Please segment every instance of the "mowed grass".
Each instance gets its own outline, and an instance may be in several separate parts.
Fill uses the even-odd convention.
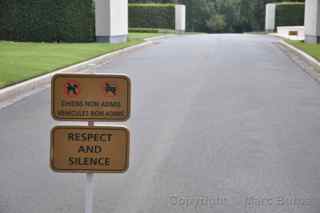
[[[168,35],[168,33],[143,33],[133,32],[135,33],[130,33],[130,38],[133,39],[144,39],[148,38],[161,36],[164,35]]]
[[[106,53],[131,46],[143,42],[143,39],[131,39],[126,43],[119,44],[97,43],[43,43],[21,42],[16,42],[0,41],[0,88],[2,88],[37,76],[51,72],[58,69],[90,59]]]
[[[308,54],[312,56],[318,60],[320,61],[320,44],[309,44],[305,43],[302,41],[296,41],[286,40],[288,43],[302,50]]]

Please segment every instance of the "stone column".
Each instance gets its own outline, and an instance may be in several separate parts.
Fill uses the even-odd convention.
[[[177,33],[181,33],[185,32],[186,26],[186,6],[181,4],[177,4],[176,6],[175,4],[175,29]]]
[[[265,25],[265,31],[268,32],[274,32],[275,28],[275,24],[276,10],[276,4],[272,3],[268,3],[270,4],[266,4],[266,8]]]
[[[308,43],[319,43],[320,41],[320,0],[306,0],[305,5],[305,42]]]
[[[96,42],[103,42],[118,43],[127,41],[128,33],[128,0],[95,0],[95,4],[96,12],[95,10],[96,25],[95,23],[96,29]]]

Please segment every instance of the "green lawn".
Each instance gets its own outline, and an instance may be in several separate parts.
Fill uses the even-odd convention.
[[[142,43],[144,38],[160,35],[155,33],[134,33],[129,35],[129,40],[127,43],[119,44],[93,43],[45,43],[23,42],[16,42],[0,41],[0,88],[14,84],[31,78],[37,76],[51,72],[55,70],[93,58],[103,54],[134,45],[140,43]]]
[[[319,60],[320,60],[320,44],[307,44],[302,41],[295,41],[287,40],[285,41],[292,45],[302,50],[308,54]]]
[[[128,36],[132,39],[144,39],[154,37],[165,35],[167,33],[130,33],[130,36]]]

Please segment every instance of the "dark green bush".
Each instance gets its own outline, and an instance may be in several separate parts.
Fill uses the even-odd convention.
[[[0,0],[0,40],[31,41],[57,41],[76,42],[93,41],[95,38],[94,4],[92,0]]]
[[[135,33],[159,33],[160,30],[157,28],[129,28],[129,33],[132,33],[130,32]]]
[[[129,28],[129,32],[132,33],[130,32],[135,33],[173,33],[176,31],[172,29],[168,29],[154,28]]]
[[[129,27],[132,28],[159,28],[174,29],[175,27],[175,5],[173,4],[129,4]]]
[[[276,7],[276,26],[303,26],[304,24],[304,14],[305,10],[304,7],[304,3],[278,3]]]

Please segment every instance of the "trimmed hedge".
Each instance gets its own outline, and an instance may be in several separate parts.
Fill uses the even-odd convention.
[[[286,2],[288,3],[278,3],[276,6],[276,26],[303,26],[304,24],[304,15],[305,11],[304,7],[304,3],[292,3]]]
[[[174,29],[175,27],[175,5],[173,4],[129,4],[129,27],[132,28],[157,28]]]
[[[156,28],[129,28],[129,33],[132,33],[130,32],[135,33],[159,33],[160,29]]]
[[[75,42],[94,41],[95,37],[95,23],[94,4],[92,0],[0,0],[0,40],[29,41],[56,41]]]
[[[168,29],[152,28],[129,28],[129,32],[136,33],[175,33],[175,30]]]

